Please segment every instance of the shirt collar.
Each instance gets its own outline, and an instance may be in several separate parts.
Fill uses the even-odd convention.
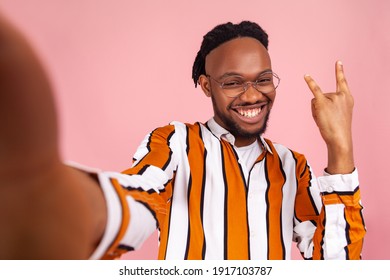
[[[216,122],[214,118],[211,118],[207,123],[207,125],[210,129],[213,134],[220,139],[223,139],[227,141],[234,146],[235,141],[235,137],[227,130],[221,126]],[[260,134],[259,138],[263,146],[266,150],[272,154],[272,150],[271,149],[265,140]]]

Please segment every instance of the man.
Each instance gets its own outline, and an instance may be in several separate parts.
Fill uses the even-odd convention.
[[[244,22],[236,25],[228,23],[216,27],[206,35],[193,67],[194,81],[212,101],[215,116],[206,123],[185,124],[177,122],[157,129],[147,135],[134,156],[134,165],[122,174],[74,168],[63,165],[58,154],[55,119],[48,82],[36,58],[22,37],[2,19],[0,37],[3,45],[0,58],[1,114],[0,126],[3,131],[0,144],[0,203],[9,211],[1,211],[0,222],[1,258],[115,258],[126,252],[137,248],[157,227],[160,232],[159,259],[290,259],[291,240],[296,240],[304,259],[360,259],[365,230],[362,218],[357,174],[353,159],[351,127],[353,100],[348,88],[341,63],[336,64],[337,91],[325,95],[310,76],[304,77],[314,95],[312,103],[313,116],[328,147],[328,164],[325,176],[316,179],[303,155],[263,138],[280,78],[272,70],[271,60],[267,51],[268,36],[256,23]]]

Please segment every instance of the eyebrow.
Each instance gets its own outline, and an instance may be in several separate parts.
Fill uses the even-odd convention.
[[[240,77],[244,77],[243,75],[237,72],[227,72],[225,73],[218,78],[219,79],[223,79],[229,77],[236,76]],[[264,70],[257,75],[257,77],[258,77],[266,73],[270,73],[270,72],[272,73],[273,72],[272,69],[267,69],[265,70]]]

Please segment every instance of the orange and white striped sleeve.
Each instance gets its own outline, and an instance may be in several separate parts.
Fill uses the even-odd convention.
[[[174,125],[159,128],[147,135],[135,153],[133,166],[121,173],[117,172],[106,172],[84,167],[73,163],[71,165],[96,176],[105,198],[107,213],[106,228],[101,241],[89,259],[114,259],[125,253],[139,248],[142,244],[165,220],[167,204],[172,194],[172,181],[175,174],[177,163],[170,146],[174,144]]]
[[[320,191],[323,204],[323,208],[320,218],[321,221],[318,226],[314,238],[314,247],[313,258],[318,259],[361,259],[361,254],[364,238],[366,231],[363,215],[363,208],[361,200],[357,168],[350,174],[340,175],[342,174],[333,175],[327,174],[317,179],[318,185]]]
[[[340,175],[342,174],[331,175],[324,172],[324,176],[316,178],[305,158],[301,155],[296,155],[298,160],[297,171],[298,187],[295,210],[294,227],[294,235],[295,239],[298,243],[298,247],[302,255],[306,259],[360,259],[361,255],[363,240],[366,231],[362,212],[363,208],[361,204],[360,193],[357,168],[350,174]]]

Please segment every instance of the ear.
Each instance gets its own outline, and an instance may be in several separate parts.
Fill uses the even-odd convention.
[[[199,84],[201,87],[204,93],[207,97],[210,97],[211,95],[211,89],[210,80],[207,76],[202,74],[199,78],[198,80]]]

